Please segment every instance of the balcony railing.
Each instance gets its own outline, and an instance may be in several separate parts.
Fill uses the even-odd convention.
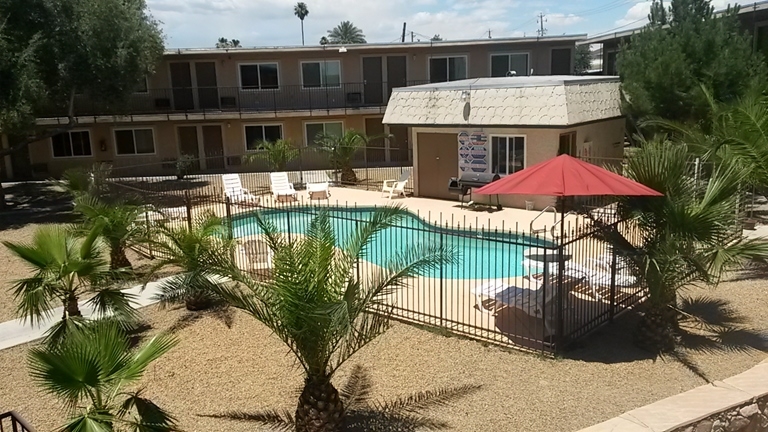
[[[307,111],[354,109],[385,106],[394,87],[385,82],[373,83],[345,83],[337,86],[305,87],[301,85],[282,85],[277,88],[251,89],[236,87],[199,87],[150,89],[146,92],[133,94],[125,104],[112,106],[94,103],[84,96],[76,96],[75,101],[75,115],[81,116],[100,115],[124,115],[190,113],[255,112]],[[46,117],[64,116],[63,110],[51,109],[46,112]],[[422,84],[427,81],[408,81],[405,86]]]
[[[5,413],[0,414],[0,432],[8,431],[17,432],[35,432],[35,429],[28,424],[19,414],[14,411],[10,411]]]

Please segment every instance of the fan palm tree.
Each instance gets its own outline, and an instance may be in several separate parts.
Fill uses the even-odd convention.
[[[332,134],[319,134],[316,141],[320,149],[327,152],[332,166],[335,170],[341,173],[341,183],[353,184],[358,182],[356,174],[352,167],[352,162],[354,157],[358,150],[367,146],[373,140],[384,138],[388,139],[390,135],[380,135],[369,137],[363,133],[350,129],[340,136]]]
[[[159,259],[151,268],[147,277],[151,277],[162,269],[169,268],[180,269],[182,272],[165,279],[160,286],[160,293],[155,296],[162,306],[181,303],[190,311],[198,311],[208,309],[222,302],[215,289],[221,282],[221,278],[207,265],[212,255],[231,257],[234,252],[234,241],[229,239],[229,230],[220,218],[206,214],[194,220],[191,230],[187,226],[175,227],[164,224],[159,226],[153,234],[150,242]]]
[[[304,38],[304,33],[303,22],[307,15],[308,17],[309,11],[307,5],[303,2],[298,2],[294,7],[294,14],[300,19],[301,23],[302,41],[302,46],[305,43]]]
[[[4,245],[25,262],[34,272],[32,276],[17,281],[12,289],[17,306],[17,312],[25,321],[29,320],[33,325],[51,316],[53,306],[62,305],[64,309],[61,321],[47,333],[48,341],[56,344],[69,329],[79,326],[84,322],[78,303],[81,297],[90,297],[86,304],[93,308],[97,316],[111,315],[126,325],[133,323],[136,317],[136,312],[131,305],[132,295],[122,292],[115,283],[116,272],[110,271],[99,240],[101,228],[97,223],[84,239],[72,231],[59,226],[44,226],[37,229],[30,243],[26,244],[4,241]]]
[[[362,44],[366,43],[365,35],[363,34],[362,30],[358,28],[350,21],[342,21],[341,23],[331,30],[327,31],[328,35],[328,39],[331,44]]]
[[[610,240],[618,254],[628,259],[640,279],[644,281],[648,289],[648,298],[644,305],[645,312],[635,332],[635,340],[638,345],[651,351],[661,353],[675,351],[679,327],[678,294],[687,287],[696,284],[717,285],[725,271],[743,264],[744,260],[768,257],[768,243],[761,240],[746,239],[742,236],[738,221],[739,189],[748,174],[737,165],[724,162],[717,167],[705,181],[698,181],[693,171],[695,157],[686,146],[660,138],[645,143],[633,155],[624,169],[628,177],[663,193],[664,197],[650,199],[624,198],[618,208],[633,225],[627,232],[612,231]],[[639,236],[629,236],[628,232],[636,232]]]
[[[141,225],[136,223],[137,219],[143,210],[140,206],[130,204],[123,201],[118,201],[108,204],[97,198],[87,195],[81,195],[76,197],[74,201],[75,205],[74,210],[83,216],[83,224],[81,228],[87,232],[91,230],[96,226],[100,226],[100,233],[110,250],[110,266],[111,270],[124,269],[132,269],[132,266],[126,255],[126,249],[137,242],[142,240],[145,234],[144,229]]]
[[[91,323],[73,332],[57,346],[32,348],[28,354],[32,378],[47,392],[63,401],[68,411],[69,419],[60,430],[68,432],[146,431],[167,432],[179,430],[173,417],[150,400],[143,396],[141,390],[135,391],[128,388],[141,379],[148,366],[176,345],[176,340],[167,336],[156,336],[137,350],[131,351],[131,339],[120,327],[109,319]]]
[[[323,210],[312,220],[303,236],[290,238],[279,232],[276,226],[256,214],[256,221],[273,254],[271,277],[265,280],[257,280],[231,265],[223,270],[238,285],[224,287],[221,293],[231,305],[248,313],[271,329],[288,347],[303,369],[305,378],[295,414],[296,432],[340,431],[344,423],[346,410],[338,392],[331,380],[338,368],[358,351],[387,329],[392,306],[385,303],[385,297],[407,284],[408,279],[455,259],[453,251],[432,245],[427,246],[411,245],[401,253],[394,254],[388,262],[369,274],[361,274],[360,261],[367,257],[371,240],[382,230],[398,222],[404,212],[400,207],[386,207],[375,212],[368,221],[355,229],[344,239],[337,238],[329,213]],[[373,307],[377,309],[377,314],[367,312]]]
[[[244,156],[244,162],[249,163],[257,161],[266,161],[271,171],[276,172],[285,171],[288,163],[299,156],[299,151],[289,139],[279,139],[273,142],[269,141],[262,141],[255,143],[255,147],[259,150],[255,153]]]

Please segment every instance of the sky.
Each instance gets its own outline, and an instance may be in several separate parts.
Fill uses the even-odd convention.
[[[310,11],[304,22],[305,40],[307,45],[317,45],[322,35],[342,21],[349,20],[362,29],[368,42],[386,43],[400,41],[403,23],[407,23],[407,41],[414,34],[414,40],[427,40],[438,33],[444,40],[458,40],[484,38],[510,37],[535,36],[541,26],[538,14],[544,14],[545,35],[587,34],[591,36],[634,28],[645,24],[651,2],[634,0],[544,0],[535,2],[515,0],[304,0]],[[239,40],[244,47],[301,45],[301,22],[292,12],[297,0],[146,0],[152,16],[160,22],[166,37],[166,46],[170,48],[189,48],[212,47],[220,36]],[[728,0],[712,0],[717,10],[727,6]]]

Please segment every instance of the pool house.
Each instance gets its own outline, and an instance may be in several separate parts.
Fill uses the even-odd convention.
[[[409,127],[409,139],[413,149],[413,191],[415,196],[444,199],[457,199],[457,189],[449,187],[451,179],[478,173],[489,182],[497,175],[502,177],[562,154],[568,154],[600,165],[617,164],[623,159],[625,122],[620,110],[619,77],[567,76],[511,76],[499,78],[483,78],[422,85],[395,89],[387,106],[383,124]],[[499,196],[502,206],[541,209],[554,203],[554,198],[543,196]],[[490,198],[473,197],[475,202]]]

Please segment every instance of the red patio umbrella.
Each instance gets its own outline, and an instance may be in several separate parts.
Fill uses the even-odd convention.
[[[564,154],[514,173],[478,189],[474,193],[489,195],[543,195],[564,197],[569,196],[663,196],[663,194],[644,185],[595,165]],[[564,223],[561,222],[561,240],[564,233]],[[561,208],[561,221],[565,211]]]

